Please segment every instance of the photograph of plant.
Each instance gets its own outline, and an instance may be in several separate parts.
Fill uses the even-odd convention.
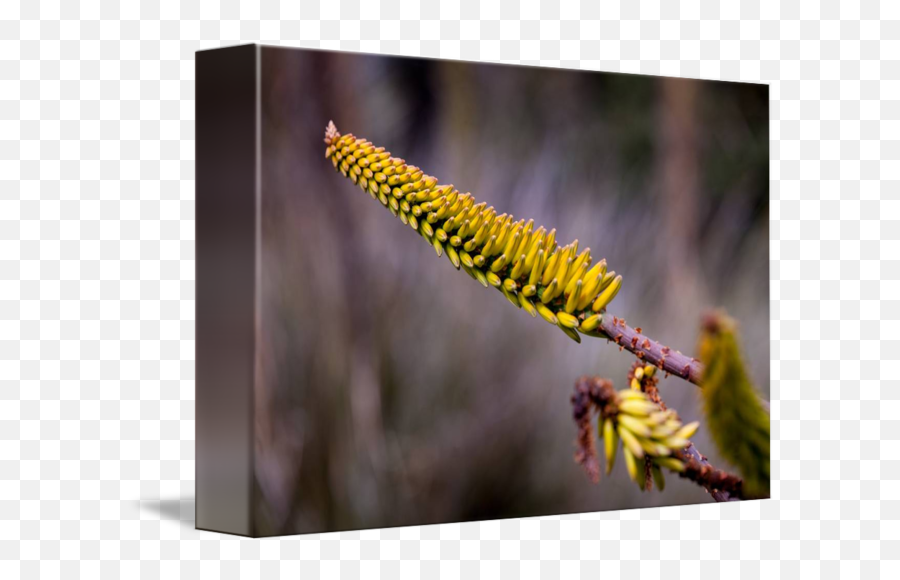
[[[579,380],[572,398],[574,416],[579,428],[577,460],[595,481],[600,478],[590,419],[591,405],[600,413],[607,474],[612,470],[620,438],[629,475],[642,489],[650,489],[653,481],[661,492],[666,484],[661,467],[699,483],[718,501],[769,496],[769,420],[745,373],[735,341],[733,323],[721,315],[709,314],[700,348],[706,368],[693,358],[678,367],[684,357],[632,330],[630,339],[624,340],[625,322],[605,312],[622,285],[622,276],[608,270],[605,259],[592,266],[590,248],[578,253],[578,240],[561,247],[555,241],[556,232],[497,211],[448,185],[439,185],[437,179],[366,140],[339,133],[332,120],[325,129],[326,156],[336,168],[424,238],[439,256],[446,254],[450,262],[486,287],[494,286],[515,306],[558,327],[578,344],[582,342],[579,334],[605,338],[634,352],[638,359],[628,373],[629,388],[617,393],[609,380],[595,379]],[[655,375],[658,368],[692,379],[703,387],[705,409],[721,452],[739,467],[747,480],[713,469],[688,439],[698,430],[699,422],[683,425],[675,411],[667,409],[659,395]]]
[[[254,522],[266,535],[300,533],[768,498],[769,494],[768,87],[760,85],[283,49],[263,48],[261,63],[261,312],[255,404]]]

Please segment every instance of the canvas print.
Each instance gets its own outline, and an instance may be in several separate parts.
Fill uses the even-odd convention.
[[[763,85],[253,46],[198,52],[197,133],[198,354],[197,358],[198,528],[257,536],[335,531],[767,498],[770,490],[768,178],[768,87]]]

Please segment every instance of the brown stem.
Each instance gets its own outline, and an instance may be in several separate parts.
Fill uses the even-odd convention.
[[[726,472],[713,467],[703,455],[699,452],[692,443],[683,449],[675,452],[673,456],[685,464],[685,469],[679,475],[704,487],[717,502],[738,501],[743,500],[742,487],[742,479]]]
[[[630,328],[623,319],[604,313],[598,330],[605,334],[607,338],[619,345],[620,349],[625,349],[634,354],[642,361],[648,362],[670,374],[677,376],[702,388],[701,382],[704,366],[699,360],[687,356],[678,351],[674,351],[641,333],[641,328]],[[761,404],[767,413],[770,413],[770,403],[757,395]]]
[[[700,386],[704,367],[700,361],[673,350],[650,338],[641,333],[641,328],[630,328],[623,319],[604,313],[599,329],[611,340],[623,348],[633,353],[640,359],[654,365],[665,372],[675,375],[696,385]]]

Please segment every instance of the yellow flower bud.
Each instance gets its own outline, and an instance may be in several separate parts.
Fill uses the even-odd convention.
[[[556,325],[574,340],[580,342],[578,331],[595,336],[601,335],[599,313],[613,300],[621,285],[621,277],[608,272],[605,259],[593,264],[590,249],[578,253],[578,239],[563,248],[556,245],[556,229],[535,228],[534,220],[516,220],[512,215],[502,214],[449,185],[438,185],[437,179],[369,142],[350,134],[341,135],[333,123],[329,123],[325,135],[325,155],[337,170],[382,203],[405,224],[420,233],[440,257],[445,253],[455,268],[463,270],[483,285],[496,287],[515,305]]]

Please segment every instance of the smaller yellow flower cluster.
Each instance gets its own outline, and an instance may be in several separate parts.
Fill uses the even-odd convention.
[[[689,439],[698,430],[699,422],[684,425],[673,410],[664,410],[650,399],[640,388],[640,381],[644,378],[651,378],[657,369],[652,364],[635,370],[631,388],[618,391],[611,404],[604,409],[600,424],[600,436],[604,441],[607,474],[611,471],[615,461],[619,440],[621,440],[627,470],[631,479],[644,489],[648,467],[658,488],[661,492],[666,484],[660,467],[679,472],[683,471],[685,466],[682,462],[671,456],[672,452],[685,448],[689,443]]]
[[[368,141],[349,134],[341,135],[330,122],[325,133],[326,155],[336,169],[385,206],[406,225],[417,231],[435,250],[438,256],[446,255],[455,268],[461,269],[486,287],[494,286],[514,305],[557,326],[573,340],[580,342],[579,333],[598,337],[602,313],[618,292],[623,278],[608,270],[605,259],[593,265],[589,248],[578,253],[578,240],[561,247],[556,244],[556,231],[534,226],[534,220],[516,220],[511,214],[499,213],[485,203],[476,203],[471,193],[462,193],[450,185],[439,185],[438,180]]]

